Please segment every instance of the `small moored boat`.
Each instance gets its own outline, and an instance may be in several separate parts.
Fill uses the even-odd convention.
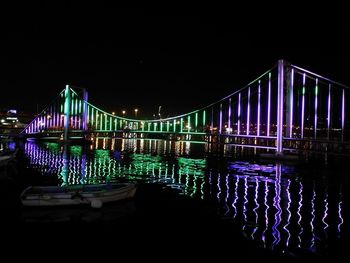
[[[136,185],[131,183],[118,183],[114,184],[83,185],[62,186],[31,186],[25,189],[20,195],[22,204],[25,206],[62,206],[69,205],[90,204],[93,208],[98,208],[102,207],[103,203],[111,202],[134,197],[136,190]]]

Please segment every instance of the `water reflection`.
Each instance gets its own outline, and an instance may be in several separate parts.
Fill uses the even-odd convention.
[[[96,140],[92,146],[61,146],[55,143],[37,144],[29,142],[25,144],[25,152],[30,161],[30,165],[42,174],[51,177],[56,177],[58,181],[51,181],[60,185],[73,184],[92,184],[123,180],[140,181],[147,183],[161,183],[178,190],[179,193],[202,199],[215,199],[222,210],[222,216],[229,218],[240,224],[246,237],[257,241],[264,247],[281,251],[298,248],[308,249],[314,251],[321,251],[327,247],[330,241],[343,236],[344,226],[344,198],[342,182],[337,182],[338,191],[330,191],[327,180],[317,177],[309,177],[299,176],[297,172],[293,167],[276,164],[261,165],[244,162],[231,163],[220,166],[212,165],[211,158],[207,151],[210,147],[204,144],[192,144],[188,142],[173,142],[157,140],[113,140],[105,138]]]
[[[108,181],[114,182],[122,180],[139,180],[148,181],[154,183],[164,183],[171,187],[181,190],[184,194],[204,198],[204,174],[207,166],[206,159],[200,158],[195,159],[186,157],[180,157],[180,155],[187,154],[189,146],[176,146],[169,142],[165,142],[158,140],[121,140],[121,145],[119,140],[114,140],[100,139],[93,144],[96,148],[89,146],[87,149],[82,146],[61,146],[56,143],[37,144],[32,142],[25,143],[25,152],[30,160],[30,165],[42,174],[49,176],[57,176],[59,185],[82,184],[91,184],[104,183]],[[173,152],[175,149],[175,155],[165,159],[165,155]],[[165,154],[164,156],[156,155],[157,151]],[[114,151],[105,148],[113,146]],[[188,143],[177,143],[180,145],[185,145]]]

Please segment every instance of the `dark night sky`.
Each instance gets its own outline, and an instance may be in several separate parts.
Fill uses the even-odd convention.
[[[334,19],[321,12],[312,15],[308,12],[291,15],[278,16],[276,12],[265,13],[257,11],[258,16],[250,12],[242,13],[240,9],[231,9],[179,12],[175,10],[151,11],[139,8],[94,7],[50,6],[43,7],[38,5],[12,13],[2,22],[1,61],[0,83],[1,87],[0,108],[17,108],[36,112],[37,102],[42,109],[68,83],[88,89],[91,102],[101,108],[110,111],[138,107],[143,114],[148,116],[162,104],[164,111],[172,114],[184,112],[205,105],[234,91],[271,67],[281,57],[293,63],[330,77],[346,84],[350,84],[349,72],[347,62],[350,57],[348,38],[350,31],[345,18],[340,14]],[[278,20],[284,29],[277,29]],[[208,87],[212,91],[203,91]]]

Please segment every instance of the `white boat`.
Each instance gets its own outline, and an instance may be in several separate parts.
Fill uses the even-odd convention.
[[[136,190],[136,184],[128,183],[118,183],[114,184],[83,185],[62,186],[31,186],[25,189],[20,195],[22,204],[25,206],[61,206],[72,205],[89,204],[94,208],[98,208],[102,207],[103,203],[111,202],[134,197]]]

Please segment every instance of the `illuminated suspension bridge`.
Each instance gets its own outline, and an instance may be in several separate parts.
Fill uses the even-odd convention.
[[[200,109],[174,117],[160,119],[146,120],[126,118],[111,114],[89,103],[86,90],[73,88],[68,85],[51,104],[42,111],[22,132],[26,137],[60,137],[66,141],[79,135],[100,136],[121,136],[125,138],[144,138],[152,136],[161,136],[166,139],[175,140],[195,140],[210,143],[222,143],[242,146],[262,148],[274,150],[278,155],[287,152],[323,152],[350,155],[349,117],[346,113],[349,112],[349,87],[279,59],[275,66],[244,87],[220,100]]]

